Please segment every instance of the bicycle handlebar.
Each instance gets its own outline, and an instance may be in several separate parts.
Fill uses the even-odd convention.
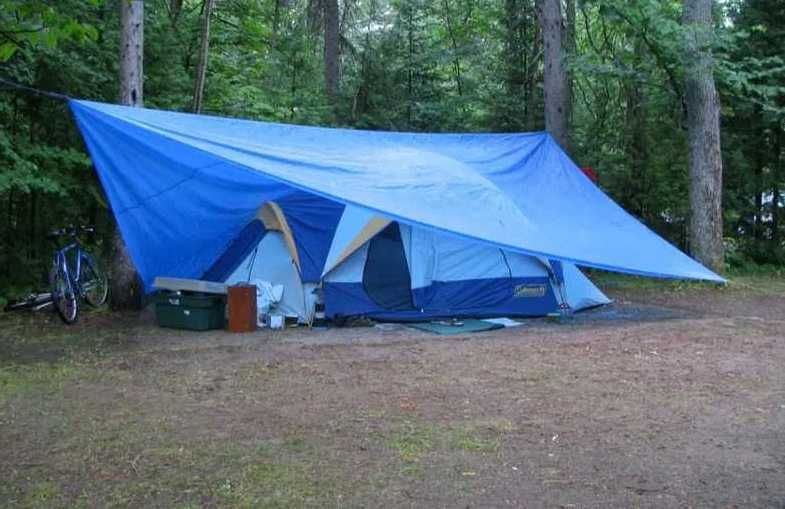
[[[69,225],[69,226],[51,231],[48,235],[49,238],[56,238],[62,236],[70,236],[74,237],[81,233],[95,233],[95,227],[83,225],[79,226]]]

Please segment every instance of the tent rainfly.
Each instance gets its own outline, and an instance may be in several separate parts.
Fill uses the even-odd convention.
[[[308,320],[319,297],[323,299],[328,316],[364,315],[385,319],[413,320],[452,316],[534,316],[565,308],[580,309],[609,302],[575,265],[645,276],[725,282],[721,278],[645,227],[597,188],[546,133],[498,134],[440,134],[380,132],[296,126],[136,108],[71,99],[70,104],[132,259],[148,292],[156,275],[232,282],[257,278],[285,284],[284,299],[289,314]]]

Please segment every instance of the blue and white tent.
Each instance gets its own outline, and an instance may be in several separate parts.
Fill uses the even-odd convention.
[[[389,319],[463,315],[541,315],[567,305],[576,309],[608,301],[580,272],[575,265],[655,277],[725,281],[636,221],[589,181],[548,134],[414,134],[306,127],[134,108],[76,100],[70,104],[131,256],[148,292],[156,276],[217,279],[238,278],[243,262],[251,275],[262,251],[285,252],[302,285],[303,305],[296,313],[310,314],[310,294],[322,294],[328,315],[365,314]]]
[[[565,308],[579,310],[608,303],[608,299],[571,263],[531,256],[393,221],[351,206],[347,206],[335,234],[323,273],[323,285],[327,314],[331,316],[360,314],[384,319],[415,320],[449,316],[540,316]]]

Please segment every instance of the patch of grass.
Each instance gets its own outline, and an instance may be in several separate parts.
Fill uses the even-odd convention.
[[[23,506],[37,508],[51,507],[55,505],[60,495],[60,491],[58,485],[51,481],[42,481],[33,485],[24,498],[23,502]]]
[[[506,419],[490,419],[492,420],[475,421],[460,423],[450,427],[448,436],[450,448],[472,452],[485,453],[497,453],[500,449],[503,436],[516,430],[515,425],[510,421]]]
[[[774,295],[779,296],[785,293],[785,277],[782,272],[774,272],[769,274],[731,274],[727,276],[729,280],[728,287],[733,290],[738,290],[763,295]]]
[[[77,377],[90,376],[87,369],[74,363],[61,363],[53,364],[41,362],[27,365],[13,365],[0,367],[0,404],[16,397],[21,397],[36,393],[50,393],[61,390],[65,381]]]
[[[220,480],[216,489],[216,493],[221,501],[234,507],[265,508],[302,506],[316,499],[320,492],[318,484],[310,479],[303,465],[268,462],[262,462],[246,466],[237,480],[227,479]]]
[[[266,442],[254,448],[248,454],[248,448],[232,447],[226,450],[221,462],[222,468],[212,476],[211,487],[212,496],[220,503],[231,507],[266,508],[314,506],[330,505],[330,501],[334,499],[341,484],[339,479],[335,479],[331,472],[317,472],[312,465],[315,463],[311,457],[307,463],[285,458],[287,451],[304,449],[308,446],[304,439],[296,437],[279,443]],[[214,456],[208,461],[215,462]]]
[[[54,327],[43,325],[15,326],[11,320],[0,321],[0,345],[0,366],[19,364],[44,362],[89,361],[93,362],[105,357],[127,343],[128,331],[97,328],[92,328],[88,331],[75,332],[60,325]]]
[[[785,278],[785,268],[782,264],[770,263],[759,264],[747,259],[745,260],[740,260],[736,263],[729,264],[727,274],[731,276],[743,277],[748,276],[761,276],[779,278]]]
[[[769,270],[758,271],[738,270],[729,271],[723,275],[729,282],[725,285],[719,285],[715,283],[696,281],[666,280],[593,270],[587,271],[592,281],[600,287],[605,289],[626,290],[657,290],[671,292],[698,291],[742,291],[765,295],[781,295],[785,290],[785,270],[780,268],[773,268]]]
[[[411,421],[407,421],[396,431],[395,431],[389,441],[389,447],[398,453],[401,460],[405,463],[416,463],[426,454],[432,451],[434,447],[434,430],[431,426],[418,424]]]
[[[294,453],[300,453],[306,451],[308,448],[308,444],[304,438],[297,436],[288,436],[282,443],[282,445],[285,449]]]
[[[492,436],[488,437],[480,435],[475,429],[460,429],[452,430],[449,436],[449,443],[452,448],[472,452],[489,453],[493,453],[498,451],[500,447],[500,440],[498,436]]]
[[[265,361],[258,361],[242,366],[236,370],[231,380],[232,386],[239,390],[248,389],[252,389],[256,390],[260,385],[269,386],[276,382],[276,378],[281,374],[277,366]]]
[[[171,443],[162,438],[158,447],[141,449],[130,454],[123,454],[125,448],[121,448],[112,458],[125,458],[131,477],[115,487],[109,497],[110,505],[135,506],[146,506],[154,500],[160,505],[179,506],[212,506],[240,508],[317,507],[334,505],[343,484],[331,471],[318,472],[313,465],[318,462],[310,455],[304,459],[294,459],[290,449],[308,447],[304,439],[244,443],[211,440],[194,443],[185,442]],[[94,504],[101,501],[101,486],[96,486],[96,497],[90,501]]]
[[[596,270],[586,270],[590,278],[598,287],[606,289],[631,290],[663,290],[676,292],[691,289],[715,289],[723,287],[716,284],[707,282],[660,279],[609,272],[602,271]]]
[[[515,430],[512,422],[505,420],[496,420],[480,422],[465,422],[448,425],[438,425],[406,421],[399,425],[388,439],[387,443],[389,448],[396,452],[403,465],[402,471],[407,474],[413,474],[417,472],[417,465],[425,455],[441,451],[464,451],[472,453],[497,453],[500,449],[503,435]]]

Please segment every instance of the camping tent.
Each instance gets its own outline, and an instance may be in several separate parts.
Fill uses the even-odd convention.
[[[608,303],[608,299],[571,263],[530,256],[439,233],[417,226],[402,224],[349,206],[345,210],[333,240],[325,265],[323,283],[327,316],[360,314],[383,319],[416,320],[448,316],[534,316],[543,315],[566,308],[577,310]]]
[[[315,301],[308,297],[308,289],[303,282],[287,247],[282,232],[254,228],[259,222],[254,221],[248,226],[258,233],[257,241],[248,246],[248,251],[239,256],[233,244],[220,259],[220,264],[234,268],[230,273],[221,277],[217,277],[208,273],[202,278],[206,280],[222,282],[230,285],[240,283],[252,283],[260,287],[268,283],[271,287],[281,285],[282,295],[275,305],[276,309],[288,317],[298,318],[307,323],[313,315]]]
[[[451,316],[540,316],[562,309],[579,310],[608,303],[608,299],[571,263],[534,257],[436,233],[421,227],[402,224],[353,206],[345,207],[331,237],[329,249],[316,263],[323,268],[319,276],[305,282],[301,275],[298,244],[279,205],[273,201],[262,206],[254,219],[246,225],[219,258],[201,277],[206,280],[229,283],[261,281],[283,286],[284,292],[277,310],[308,323],[314,315],[319,295],[323,296],[327,318],[361,315],[379,319],[418,320]]]
[[[442,262],[467,246],[481,250],[483,256],[538,260],[541,265],[508,269],[507,278],[542,277],[542,269],[566,294],[562,301],[569,302],[571,282],[558,274],[578,274],[576,265],[656,277],[725,281],[633,219],[591,182],[547,134],[424,134],[378,132],[296,126],[187,114],[72,100],[70,104],[131,256],[148,292],[155,276],[198,278],[216,275],[229,248],[243,240],[241,234],[255,219],[267,231],[277,231],[303,285],[321,286],[329,311],[331,287],[347,276],[341,266],[365,257],[364,270],[353,275],[366,283],[375,276],[367,253],[385,250],[374,246],[388,239],[410,246],[403,257],[389,255],[388,264],[407,264],[415,307],[437,286],[467,280],[472,260],[451,266],[445,262],[425,270],[428,249]],[[498,279],[496,267],[481,279]],[[590,295],[595,291],[579,279]]]

